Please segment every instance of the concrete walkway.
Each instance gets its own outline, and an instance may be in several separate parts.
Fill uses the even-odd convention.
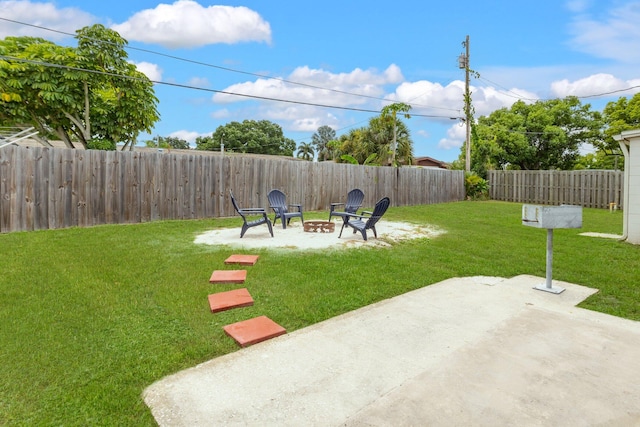
[[[450,279],[226,355],[165,378],[149,386],[143,397],[160,426],[256,425],[263,426],[640,426],[640,323],[574,307],[597,290],[554,280],[554,284],[567,290],[558,295],[531,289],[545,279],[524,275],[509,279],[480,277]]]

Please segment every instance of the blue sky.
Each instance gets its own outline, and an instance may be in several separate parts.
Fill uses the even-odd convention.
[[[616,0],[542,0],[535,2],[459,0],[455,2],[406,1],[401,3],[373,0],[307,2],[286,0],[273,1],[225,1],[185,0],[160,2],[147,0],[74,1],[62,0],[50,2],[0,0],[0,17],[70,33],[83,26],[100,23],[118,31],[133,47],[149,51],[129,50],[129,59],[154,81],[191,86],[202,90],[156,84],[161,118],[152,135],[179,137],[193,142],[198,135],[209,135],[221,124],[249,119],[278,122],[287,137],[307,143],[319,126],[329,125],[340,135],[355,127],[362,127],[389,102],[411,103],[413,117],[406,121],[414,142],[414,155],[449,161],[458,158],[466,127],[455,117],[463,117],[464,72],[458,68],[457,57],[464,52],[463,40],[470,36],[470,67],[481,75],[470,82],[476,116],[487,115],[499,108],[508,107],[518,99],[533,100],[577,95],[600,111],[608,101],[640,92],[640,1]],[[0,19],[0,37],[28,35],[48,38],[60,44],[74,44],[74,39]],[[221,91],[293,102],[275,102],[213,92]],[[141,141],[153,136],[143,135]]]

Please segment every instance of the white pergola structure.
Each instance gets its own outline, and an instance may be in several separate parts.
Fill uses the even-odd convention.
[[[37,131],[32,127],[25,129],[9,127],[0,127],[0,148],[13,144],[22,140],[31,138],[37,135],[39,131]]]

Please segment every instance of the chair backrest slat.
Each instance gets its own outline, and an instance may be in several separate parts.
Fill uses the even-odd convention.
[[[233,207],[240,216],[244,218],[244,216],[241,211],[233,194],[231,190],[229,192]]]
[[[375,206],[372,214],[367,221],[365,228],[369,229],[375,225],[384,214],[390,205],[390,201],[389,197],[384,197],[378,201]]]
[[[345,205],[345,212],[351,213],[355,213],[362,204],[364,199],[364,194],[361,190],[356,188],[349,191]]]
[[[286,208],[286,197],[285,195],[282,191],[275,189],[269,192],[267,196],[269,202],[272,208],[273,207],[282,207]]]

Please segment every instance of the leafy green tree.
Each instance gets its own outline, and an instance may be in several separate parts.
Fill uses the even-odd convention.
[[[315,148],[318,155],[318,161],[323,161],[332,159],[330,147],[329,148],[328,143],[336,138],[336,133],[334,129],[325,125],[318,128],[316,133],[312,134],[312,143]]]
[[[185,140],[175,137],[168,137],[156,136],[151,140],[145,141],[145,145],[150,148],[185,149],[190,149],[189,143]]]
[[[630,100],[623,96],[614,102],[609,102],[605,107],[603,111],[604,121],[606,125],[603,140],[595,145],[600,149],[610,153],[615,153],[619,152],[619,143],[613,139],[613,135],[618,135],[624,131],[640,128],[640,93],[636,93]]]
[[[196,150],[220,151],[222,142],[224,145],[224,150],[230,152],[292,156],[296,146],[295,141],[289,138],[284,137],[282,129],[278,124],[265,120],[256,121],[254,120],[245,120],[242,122],[233,121],[223,126],[219,126],[211,136],[196,138]]]
[[[376,162],[377,155],[378,154],[374,153],[367,157],[362,164],[365,165],[376,166],[380,166],[380,164]],[[340,158],[346,163],[357,165],[359,164],[357,159],[356,159],[352,156],[348,154],[343,154]]]
[[[615,153],[607,152],[603,150],[598,150],[594,153],[590,153],[580,156],[574,167],[575,170],[592,169],[603,170],[601,169],[610,170],[624,170],[624,158],[619,149]]]
[[[306,143],[302,142],[298,148],[297,153],[297,157],[308,161],[312,161],[315,153],[313,147],[311,143]]]
[[[572,169],[579,157],[579,149],[582,143],[597,144],[601,139],[601,128],[602,122],[600,113],[591,111],[589,103],[583,106],[577,97],[543,101],[527,104],[521,101],[515,102],[510,109],[504,108],[495,111],[488,116],[479,117],[477,124],[473,127],[472,140],[475,148],[472,154],[472,170],[482,176],[486,176],[486,169],[505,168],[532,170],[559,169],[564,170]]]
[[[78,102],[74,99],[79,85],[70,82],[64,68],[50,67],[42,63],[62,58],[66,65],[78,67],[79,64],[76,51],[71,48],[58,46],[41,38],[23,37],[8,37],[0,42],[0,52],[6,59],[0,60],[0,78],[1,104],[0,113],[5,124],[34,126],[42,133],[54,133],[58,135],[64,126],[71,126],[70,119],[64,115],[64,107]],[[63,108],[54,108],[53,105],[63,106]],[[67,146],[72,147],[69,141]]]
[[[159,117],[156,107],[158,101],[148,78],[127,61],[125,47],[127,43],[118,33],[101,25],[94,25],[77,31],[78,48],[59,46],[43,39],[27,37],[8,37],[0,41],[0,54],[5,57],[0,63],[0,103],[3,121],[16,125],[33,125],[43,134],[55,133],[68,147],[73,148],[72,141],[77,141],[87,148],[113,149],[118,141],[132,145],[141,131],[149,132]]]

